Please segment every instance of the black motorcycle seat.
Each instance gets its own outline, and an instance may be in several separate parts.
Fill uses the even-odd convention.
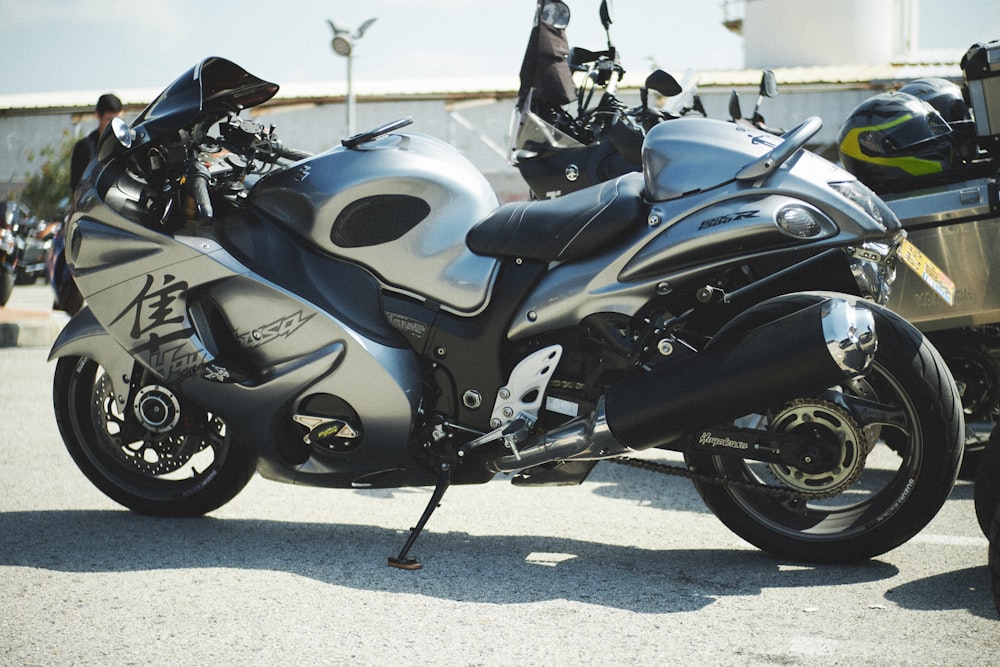
[[[643,191],[645,183],[640,173],[630,173],[607,182],[554,199],[511,203],[502,205],[468,232],[465,242],[473,252],[482,255],[565,262],[580,258],[605,245],[634,225],[642,213],[644,206]]]

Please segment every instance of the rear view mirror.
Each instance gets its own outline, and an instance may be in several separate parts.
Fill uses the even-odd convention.
[[[734,89],[731,93],[729,100],[729,114],[731,119],[735,121],[740,119],[743,117],[738,93]]]
[[[662,70],[657,69],[648,76],[645,82],[645,87],[658,93],[666,97],[672,97],[682,92],[682,87],[672,75]]]
[[[772,70],[763,70],[762,78],[760,84],[760,95],[767,97],[775,97],[778,93],[776,78]]]
[[[554,2],[547,2],[543,4],[540,17],[543,23],[554,29],[561,30],[565,29],[568,25],[570,18],[570,8],[564,3],[559,0]]]
[[[600,18],[605,31],[607,31],[613,22],[613,8],[611,4],[611,0],[602,0],[599,11],[600,13]]]

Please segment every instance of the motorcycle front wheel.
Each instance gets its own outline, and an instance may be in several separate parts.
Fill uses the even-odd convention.
[[[106,371],[97,362],[85,357],[64,357],[57,362],[54,378],[53,395],[55,416],[64,444],[77,465],[89,480],[110,498],[138,513],[161,516],[199,516],[220,507],[238,494],[248,482],[256,468],[256,459],[232,440],[222,420],[173,394],[168,388],[151,383],[139,386],[130,405],[122,406],[116,399]]]
[[[871,370],[862,379],[846,382],[815,397],[806,397],[738,420],[739,426],[806,431],[841,441],[859,443],[853,453],[846,448],[841,464],[821,474],[804,473],[791,467],[705,453],[686,454],[689,471],[731,481],[723,485],[695,480],[695,486],[711,511],[730,529],[752,545],[780,557],[802,562],[855,562],[871,558],[903,544],[921,530],[938,512],[954,487],[962,457],[964,425],[961,403],[953,380],[940,355],[912,325],[890,311],[861,300],[874,314],[878,346]],[[754,307],[726,326],[720,335],[743,331],[781,317],[825,298],[813,293],[781,296]],[[774,492],[774,487],[802,492],[830,490],[831,497],[805,499]],[[846,407],[854,396],[875,409],[858,410],[853,416]]]

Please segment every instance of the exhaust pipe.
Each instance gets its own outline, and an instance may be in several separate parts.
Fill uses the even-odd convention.
[[[626,380],[608,389],[593,413],[531,439],[511,454],[498,457],[492,462],[498,471],[510,472],[557,460],[593,460],[661,446],[703,428],[763,410],[866,373],[873,359],[877,344],[873,314],[868,308],[833,297],[732,338],[714,341],[701,352],[678,363]]]

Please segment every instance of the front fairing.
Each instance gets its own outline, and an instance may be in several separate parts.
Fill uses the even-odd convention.
[[[150,103],[133,122],[132,127],[140,141],[157,141],[173,137],[180,130],[205,122],[211,123],[229,113],[234,113],[266,102],[278,91],[278,85],[256,77],[234,63],[223,58],[211,57],[203,60],[173,82]]]

